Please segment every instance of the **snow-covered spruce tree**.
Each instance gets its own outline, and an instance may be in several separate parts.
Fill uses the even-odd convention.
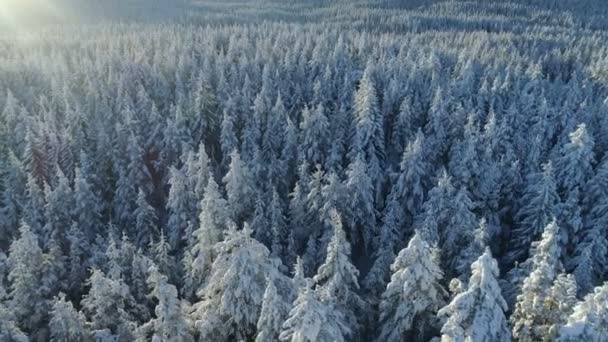
[[[392,188],[392,191],[407,212],[408,223],[420,212],[425,199],[425,192],[427,189],[427,179],[426,175],[428,168],[424,153],[425,141],[425,137],[420,129],[415,136],[415,140],[407,145],[402,155],[397,178]]]
[[[43,274],[44,255],[38,241],[38,237],[30,228],[26,223],[22,222],[19,231],[19,238],[13,241],[10,247],[8,262],[10,266],[8,277],[10,285],[8,298],[6,302],[14,315],[19,327],[23,328],[31,337],[41,337],[46,335],[39,336],[40,330],[44,330],[46,320],[48,311],[48,298],[44,298],[39,288],[42,282]]]
[[[235,226],[231,225],[225,235],[224,240],[215,244],[214,248],[217,254],[209,273],[208,280],[205,287],[199,290],[197,294],[200,299],[193,307],[196,320],[196,325],[200,338],[204,340],[223,341],[245,339],[254,337],[265,290],[267,285],[267,279],[275,279],[280,276],[275,264],[269,258],[269,252],[266,247],[251,237],[252,231],[246,223],[242,230],[236,230]],[[219,322],[228,322],[228,324],[219,324]]]
[[[74,199],[72,213],[73,218],[82,231],[84,236],[89,242],[93,241],[95,237],[103,227],[102,216],[102,200],[93,190],[91,185],[80,168],[76,168],[74,182]]]
[[[376,89],[372,75],[373,64],[370,60],[366,66],[363,76],[359,83],[359,87],[354,95],[353,114],[355,125],[355,131],[351,148],[349,152],[349,158],[353,163],[357,158],[361,157],[368,166],[368,172],[372,179],[373,189],[377,191],[382,173],[381,170],[385,161],[383,119],[382,114],[379,108],[378,99]],[[375,197],[375,193],[371,196]]]
[[[151,295],[157,300],[157,304],[154,310],[154,318],[137,329],[138,340],[146,341],[151,337],[151,341],[168,342],[185,342],[194,341],[191,331],[192,327],[183,304],[179,299],[176,287],[168,282],[168,278],[164,275],[160,273],[156,266],[152,266],[149,270],[148,282],[152,290]]]
[[[257,324],[256,342],[278,342],[281,331],[282,324],[286,319],[289,309],[288,305],[278,293],[275,285],[273,279],[267,279],[268,284],[264,293],[260,314]]]
[[[514,311],[510,318],[514,338],[520,341],[539,341],[547,338],[550,339],[556,332],[556,325],[566,317],[557,317],[557,322],[553,311],[555,310],[553,302],[560,303],[565,303],[568,298],[555,298],[554,294],[559,296],[572,291],[568,290],[551,292],[551,288],[562,269],[560,258],[561,252],[559,246],[559,228],[554,219],[545,229],[539,242],[534,244],[531,265],[531,273],[523,281],[521,292],[518,296]],[[563,284],[567,287],[572,287],[572,285]]]
[[[228,171],[222,180],[225,185],[230,217],[235,223],[240,224],[248,218],[254,207],[255,200],[254,187],[254,181],[250,169],[243,161],[239,153],[236,150],[231,153],[231,160]]]
[[[328,143],[329,133],[329,123],[325,114],[325,110],[322,104],[320,104],[312,111],[306,107],[302,113],[302,121],[300,125],[301,137],[301,141],[299,145],[300,154],[299,158],[301,162],[306,162],[311,165],[323,164],[327,151],[329,147]]]
[[[555,215],[556,206],[559,202],[559,197],[557,193],[555,180],[553,174],[553,168],[551,163],[543,164],[543,171],[530,176],[527,182],[526,190],[521,200],[522,206],[517,214],[515,227],[511,233],[511,237],[509,257],[510,261],[520,261],[528,255],[528,250],[532,241],[536,240]]]
[[[51,318],[49,324],[51,341],[62,342],[81,342],[92,341],[92,340],[84,315],[76,310],[71,302],[67,300],[64,294],[60,293],[54,300],[52,305]]]
[[[594,154],[593,150],[594,146],[593,138],[588,132],[585,124],[580,124],[575,130],[569,134],[569,142],[563,146],[560,156],[555,162],[556,178],[557,183],[562,192],[568,192],[577,187],[582,187],[593,172]]]
[[[17,320],[14,313],[14,310],[10,310],[8,307],[7,292],[4,286],[4,277],[6,258],[3,253],[0,252],[0,274],[0,341],[28,342],[29,340],[17,324]]]
[[[27,335],[23,333],[17,324],[16,320],[12,311],[8,309],[0,298],[0,341],[28,342],[30,341]]]
[[[3,191],[0,191],[0,244],[7,245],[11,242],[18,229],[19,223],[19,218],[24,205],[24,199],[26,183],[26,176],[22,164],[16,156],[11,152],[7,152],[8,158],[7,165],[3,167],[0,160],[0,174],[2,177],[2,181],[0,181],[0,187]]]
[[[497,279],[499,272],[496,260],[492,258],[491,252],[487,249],[471,266],[471,275],[466,290],[456,295],[448,305],[438,311],[438,317],[448,317],[441,330],[442,336],[442,341],[448,342],[467,341],[475,342],[494,341],[511,341],[511,334],[505,314],[507,310],[507,305],[501,294]]]
[[[383,293],[379,309],[380,317],[378,341],[408,340],[415,341],[426,341],[437,332],[438,324],[436,313],[445,303],[447,293],[441,284],[443,274],[438,264],[436,251],[432,248],[422,239],[421,234],[417,232],[410,241],[407,247],[400,251],[397,257],[391,266],[392,273],[391,280]]]
[[[91,333],[96,336],[102,334],[110,338],[121,340],[132,340],[134,331],[133,319],[127,311],[127,306],[133,303],[133,299],[127,286],[122,279],[112,279],[106,276],[102,271],[94,269],[88,282],[90,289],[88,293],[81,302],[82,310],[91,324]]]
[[[69,180],[59,168],[57,170],[55,185],[51,187],[47,184],[45,188],[45,197],[46,203],[44,212],[45,222],[43,229],[43,242],[46,243],[53,239],[60,243],[65,240],[66,233],[71,225],[72,221],[73,195]]]
[[[567,319],[567,323],[561,327],[557,341],[564,342],[587,341],[604,341],[608,339],[608,331],[606,328],[608,325],[608,306],[605,304],[608,303],[608,283],[600,287],[597,287],[580,302],[574,307],[573,312]]]
[[[158,234],[158,221],[155,209],[147,202],[146,195],[142,189],[139,189],[136,202],[136,208],[132,215],[135,217],[135,224],[133,233],[135,245],[140,248],[146,247],[155,239]]]
[[[460,188],[452,199],[450,217],[447,225],[442,230],[440,235],[442,239],[442,251],[445,251],[442,256],[446,270],[450,275],[461,274],[470,266],[463,263],[467,258],[468,247],[474,240],[474,232],[479,226],[478,220],[473,212],[474,205],[466,188]],[[457,266],[459,263],[465,266],[463,270]]]
[[[183,169],[178,169],[172,166],[169,171],[170,176],[168,182],[170,186],[166,207],[168,213],[167,228],[167,234],[168,240],[173,248],[177,250],[181,249],[186,243],[188,238],[186,234],[189,224],[196,219],[196,213],[197,211],[194,190],[189,179]]]
[[[167,240],[162,230],[158,240],[158,241],[151,244],[152,257],[156,266],[161,274],[166,275],[171,283],[177,283],[178,278],[177,276],[175,259],[172,254],[172,250],[171,246]]]
[[[316,291],[321,301],[329,303],[335,306],[335,309],[341,311],[347,321],[345,322],[353,333],[359,332],[360,326],[363,322],[368,304],[358,295],[359,287],[358,279],[359,273],[356,267],[352,264],[351,257],[351,247],[349,242],[347,241],[346,236],[339,213],[335,209],[330,212],[331,220],[331,226],[333,229],[333,236],[327,247],[326,257],[325,261],[319,268],[317,273],[313,279],[317,286]]]
[[[201,204],[201,210],[198,229],[194,231],[195,242],[184,258],[184,265],[185,276],[183,289],[183,293],[186,299],[192,299],[195,293],[205,285],[205,280],[207,276],[215,257],[214,245],[222,240],[222,234],[226,227],[228,218],[227,209],[227,202],[222,196],[219,191],[218,186],[213,177],[210,177],[205,190],[205,194]]]
[[[330,342],[343,342],[353,333],[345,322],[346,319],[341,311],[337,310],[329,303],[323,302],[318,299],[316,292],[312,288],[312,281],[306,278],[306,283],[300,290],[292,309],[289,313],[287,320],[283,323],[282,330],[279,337],[281,341],[294,342],[311,342],[315,341]]]
[[[390,279],[390,275],[391,271],[390,266],[393,262],[396,256],[395,251],[398,247],[398,241],[403,236],[401,229],[403,226],[403,212],[401,209],[401,205],[392,193],[389,196],[388,202],[384,210],[383,220],[377,240],[375,250],[373,263],[363,282],[364,288],[372,292],[375,296],[379,296],[386,289],[386,285]]]
[[[346,172],[347,179],[345,186],[350,202],[347,208],[346,219],[350,227],[350,237],[353,245],[362,247],[366,252],[370,251],[373,238],[376,234],[376,213],[374,197],[374,185],[371,170],[359,154],[354,162],[350,164]]]

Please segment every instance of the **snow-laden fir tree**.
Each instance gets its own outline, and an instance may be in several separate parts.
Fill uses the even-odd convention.
[[[331,221],[331,226],[333,230],[333,236],[327,247],[326,258],[324,262],[319,268],[317,273],[313,279],[317,286],[316,291],[321,301],[329,303],[335,306],[335,309],[341,311],[347,321],[345,322],[353,332],[357,332],[367,309],[367,303],[358,295],[359,287],[358,279],[359,273],[356,267],[352,264],[351,257],[351,247],[349,242],[347,241],[346,236],[339,213],[335,209],[330,211]]]
[[[49,307],[48,298],[44,298],[40,289],[43,277],[43,266],[45,257],[42,250],[39,245],[38,237],[30,228],[27,224],[22,222],[19,231],[19,238],[13,241],[10,247],[8,262],[10,266],[8,278],[10,284],[9,291],[9,295],[6,301],[17,321],[19,326],[23,328],[32,337],[37,337],[40,330],[44,330],[44,323],[47,317]]]
[[[559,228],[554,219],[546,227],[539,242],[534,245],[531,263],[531,272],[523,281],[521,292],[518,296],[514,311],[510,318],[512,327],[513,337],[519,341],[539,341],[552,336],[555,332],[555,325],[560,323],[555,321],[552,302],[564,303],[567,298],[554,298],[554,294],[550,290],[562,268],[560,260],[561,251],[559,245]],[[555,295],[563,295],[572,291],[556,291]],[[572,285],[564,285],[567,287]]]
[[[564,145],[560,156],[555,163],[556,175],[556,180],[558,185],[562,191],[569,191],[576,187],[582,187],[593,172],[594,154],[594,144],[593,137],[588,133],[586,125],[582,123],[574,131],[569,134],[569,142]]]
[[[168,277],[162,274],[154,265],[149,270],[148,282],[152,290],[151,295],[157,300],[157,304],[154,310],[154,318],[137,329],[140,340],[144,341],[151,337],[151,341],[157,342],[185,342],[194,341],[191,332],[191,325],[184,306],[182,302],[178,299],[178,295],[176,287],[168,282]]]
[[[350,228],[350,235],[353,245],[363,248],[364,251],[369,251],[371,247],[372,241],[376,233],[376,214],[374,198],[374,185],[371,170],[359,154],[354,162],[350,164],[346,172],[347,179],[345,186],[345,190],[349,194],[346,218]]]
[[[186,175],[183,169],[178,169],[172,166],[169,171],[170,176],[168,182],[170,186],[166,207],[168,212],[167,231],[168,240],[173,248],[180,249],[187,241],[188,237],[185,235],[188,229],[188,225],[196,218],[197,211],[194,190],[189,179]]]
[[[559,197],[557,193],[553,172],[553,167],[551,163],[543,164],[543,170],[530,176],[528,180],[526,190],[521,200],[522,206],[517,214],[515,227],[511,233],[511,237],[509,257],[512,261],[521,261],[521,258],[526,256],[531,242],[536,240],[551,221],[555,215],[556,206],[559,202]]]
[[[600,287],[597,287],[580,302],[574,307],[573,312],[567,319],[567,323],[561,327],[557,341],[563,342],[586,341],[603,341],[608,340],[608,313],[608,283]]]
[[[158,219],[155,210],[148,202],[146,198],[146,195],[142,189],[139,189],[136,202],[136,208],[133,214],[135,218],[134,237],[135,245],[141,248],[147,246],[155,239],[158,234]]]
[[[279,337],[281,341],[292,342],[345,342],[352,332],[347,324],[345,324],[346,319],[343,315],[341,311],[335,309],[332,304],[320,301],[316,293],[312,288],[312,281],[308,278],[305,285],[300,290],[297,298],[287,318],[283,324],[282,331]]]
[[[53,300],[51,315],[51,318],[49,324],[51,341],[61,342],[81,342],[92,341],[91,335],[88,328],[86,320],[83,314],[75,309],[72,303],[66,299],[65,294],[61,293]]]
[[[406,340],[419,341],[427,341],[436,330],[438,323],[436,317],[436,313],[445,303],[447,293],[441,284],[443,273],[438,264],[436,252],[427,242],[423,240],[421,234],[417,232],[410,240],[407,247],[400,251],[397,257],[391,266],[392,273],[391,280],[383,293],[379,309],[380,316],[378,341]]]
[[[134,326],[131,315],[127,311],[127,306],[133,303],[133,299],[127,286],[122,279],[112,279],[105,275],[102,271],[94,269],[88,281],[90,288],[88,293],[81,302],[82,309],[91,325],[91,331],[94,335],[103,334],[111,338],[121,340],[133,340]]]
[[[278,342],[283,322],[286,320],[289,309],[288,305],[278,293],[275,285],[273,279],[267,279],[268,284],[264,293],[260,314],[257,324],[256,342]]]
[[[239,153],[236,150],[231,153],[231,160],[228,171],[222,180],[225,185],[230,217],[235,223],[240,224],[251,215],[255,203],[254,180],[249,168],[243,161]]]
[[[184,281],[184,285],[183,289],[185,297],[189,300],[200,289],[204,286],[210,268],[215,258],[214,245],[222,240],[222,234],[226,227],[228,218],[227,209],[227,202],[222,196],[219,191],[218,186],[213,177],[210,177],[205,190],[205,194],[201,204],[201,210],[198,229],[194,231],[195,242],[189,251],[185,252],[190,255],[184,258],[184,269],[186,273]]]
[[[499,275],[499,271],[496,260],[492,256],[488,248],[471,266],[471,275],[466,290],[456,295],[448,305],[438,311],[438,317],[448,317],[441,330],[442,336],[441,340],[445,342],[458,342],[469,341],[474,342],[497,341],[504,342],[511,341],[511,336],[506,315],[507,305],[501,294],[497,279]]]
[[[320,104],[312,111],[306,107],[302,113],[302,122],[300,125],[301,137],[301,141],[299,145],[300,155],[300,162],[304,161],[312,165],[322,164],[328,148],[329,128],[329,123],[325,114],[325,110],[322,104]]]
[[[276,266],[269,258],[269,252],[266,247],[251,237],[252,231],[246,223],[242,230],[236,230],[235,226],[231,225],[226,233],[223,241],[219,242],[214,246],[217,256],[211,267],[206,286],[197,292],[200,301],[194,304],[194,309],[197,329],[201,338],[205,340],[223,341],[252,338],[254,337],[265,290],[267,285],[267,279],[273,279],[279,276]],[[218,323],[228,321],[228,325]]]

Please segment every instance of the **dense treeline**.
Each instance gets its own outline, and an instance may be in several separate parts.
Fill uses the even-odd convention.
[[[201,2],[188,12],[164,21],[113,22],[47,27],[45,31],[2,35],[0,48],[0,341],[370,341],[511,341],[608,341],[608,278],[608,28],[599,16],[608,12],[601,0],[578,5],[570,1],[496,2],[371,2],[306,4],[295,2]]]

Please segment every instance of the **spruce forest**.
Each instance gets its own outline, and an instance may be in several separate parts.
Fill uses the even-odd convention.
[[[109,0],[0,0],[0,342],[129,342],[279,342],[465,342],[608,341],[608,1],[601,0]]]

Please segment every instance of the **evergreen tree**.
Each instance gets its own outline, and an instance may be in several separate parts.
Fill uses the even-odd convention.
[[[280,335],[280,341],[302,342],[325,341],[344,342],[351,334],[351,330],[345,322],[345,318],[339,310],[334,310],[331,304],[325,303],[319,300],[315,291],[311,290],[312,282],[308,279],[306,285],[300,289],[298,296],[290,313],[283,325],[283,329]]]
[[[72,214],[75,221],[78,226],[83,232],[85,238],[89,241],[93,241],[95,237],[103,227],[102,216],[102,212],[103,208],[101,204],[103,201],[93,190],[91,185],[81,169],[77,168],[75,172],[74,185],[74,205]]]
[[[255,200],[252,174],[247,165],[242,161],[239,153],[236,150],[231,153],[231,160],[229,170],[222,180],[225,185],[230,216],[235,223],[240,224],[247,218],[254,207],[254,200]]]
[[[158,221],[155,210],[148,202],[145,194],[143,190],[139,188],[136,204],[137,206],[133,214],[135,218],[135,230],[133,235],[135,238],[135,245],[142,248],[150,244],[158,234]]]
[[[432,248],[421,238],[421,234],[416,233],[412,238],[406,248],[400,251],[397,257],[391,266],[392,273],[391,280],[382,296],[379,309],[380,313],[380,319],[378,341],[403,340],[426,341],[437,328],[436,313],[444,304],[444,299],[447,294],[440,283],[443,274],[436,260],[436,251]]]
[[[168,239],[174,249],[179,250],[189,238],[184,234],[188,231],[188,226],[196,217],[196,203],[193,189],[190,181],[182,169],[171,167],[169,171],[170,175],[169,182],[170,187],[166,207],[168,212],[167,231]]]
[[[42,250],[39,245],[38,237],[30,228],[26,223],[22,223],[19,232],[19,238],[14,240],[10,247],[8,260],[10,267],[8,275],[8,279],[10,283],[10,290],[7,302],[19,325],[21,327],[33,337],[39,336],[39,331],[44,329],[45,320],[47,319],[48,305],[47,298],[43,297],[40,288],[43,276],[43,266],[45,257]]]
[[[593,169],[594,155],[593,151],[594,145],[593,138],[589,135],[585,124],[580,124],[575,131],[569,134],[570,141],[564,145],[560,156],[555,165],[557,170],[556,175],[557,185],[564,191],[569,191],[576,187],[583,186],[592,173]]]
[[[81,302],[82,309],[91,323],[92,333],[95,336],[102,334],[118,340],[132,340],[134,328],[131,315],[127,312],[127,306],[133,302],[129,289],[122,279],[112,279],[106,276],[102,271],[94,269],[88,282],[90,289],[88,293]]]
[[[275,342],[279,341],[279,335],[281,332],[281,327],[288,313],[288,308],[277,291],[272,279],[267,280],[268,284],[264,293],[260,314],[257,324],[256,342]]]
[[[561,342],[586,341],[602,341],[608,339],[608,333],[605,328],[608,326],[608,308],[606,304],[608,301],[608,285],[595,288],[594,292],[589,294],[580,302],[574,307],[573,312],[568,318],[566,324],[560,329],[559,336],[557,340]]]
[[[448,305],[438,311],[438,316],[448,317],[441,331],[443,341],[511,341],[511,336],[507,320],[505,316],[507,305],[501,294],[497,279],[499,272],[497,263],[492,257],[490,251],[487,249],[471,266],[471,276],[466,290],[456,295]]]
[[[554,220],[546,227],[541,240],[534,247],[534,253],[532,257],[532,270],[528,277],[524,279],[520,295],[517,296],[517,302],[513,313],[510,318],[512,326],[513,337],[521,341],[538,341],[551,336],[553,325],[560,322],[553,322],[549,319],[552,315],[552,309],[547,303],[555,300],[559,302],[563,298],[553,298],[549,290],[561,269],[559,242],[559,228]]]
[[[517,222],[511,236],[510,249],[509,258],[514,261],[519,260],[527,255],[527,251],[531,242],[537,238],[554,217],[556,206],[559,200],[556,190],[556,186],[553,174],[553,166],[549,163],[542,166],[544,171],[532,175],[529,179],[526,191],[522,198],[522,206],[517,215]]]
[[[174,285],[169,284],[166,276],[160,273],[156,267],[152,266],[149,271],[148,281],[152,290],[151,294],[158,302],[155,309],[155,318],[148,322],[139,328],[141,334],[151,329],[152,335],[152,341],[182,341],[186,342],[194,340],[190,332],[190,324],[186,315],[182,304],[178,299],[177,290]]]
[[[227,202],[219,192],[218,186],[214,179],[210,177],[206,188],[204,197],[201,203],[201,212],[199,220],[200,227],[193,233],[196,239],[194,244],[189,252],[189,256],[184,258],[184,264],[186,275],[183,291],[186,298],[191,298],[203,285],[216,255],[214,249],[214,245],[222,240],[222,234],[227,224]]]
[[[250,236],[252,232],[246,223],[244,228],[238,232],[233,225],[228,230],[223,241],[217,243],[214,247],[218,255],[211,268],[206,286],[197,293],[201,300],[193,306],[197,318],[196,325],[202,339],[218,341],[253,338],[261,309],[267,280],[278,276],[278,271],[275,264],[270,261],[268,249]],[[217,320],[230,323],[224,326],[216,326]]]
[[[311,165],[323,164],[328,148],[329,128],[329,123],[325,114],[325,110],[322,104],[318,104],[316,108],[312,112],[307,108],[305,108],[302,114],[302,121],[300,125],[301,137],[301,141],[299,145],[299,149],[301,154],[300,160],[306,162]]]
[[[376,233],[376,212],[374,204],[374,185],[371,171],[368,167],[363,159],[357,158],[349,167],[347,171],[346,191],[350,194],[351,200],[348,211],[348,222],[351,228],[350,235],[353,244],[357,246],[361,245],[367,252],[371,247],[372,240]]]
[[[324,263],[320,266],[318,271],[313,279],[317,286],[316,291],[318,292],[320,300],[336,306],[336,309],[341,311],[348,320],[348,325],[353,332],[359,329],[358,324],[362,322],[355,317],[361,317],[367,308],[365,301],[358,295],[359,285],[358,280],[359,272],[355,266],[351,263],[351,248],[350,244],[346,239],[346,235],[343,229],[340,216],[335,209],[330,212],[331,218],[331,225],[333,229],[333,236],[327,247],[327,255]]]
[[[51,319],[49,325],[50,329],[51,341],[72,342],[77,342],[92,341],[90,333],[86,324],[85,318],[83,314],[75,310],[75,309],[70,301],[66,300],[64,293],[60,293],[58,297],[55,298],[52,306]]]

